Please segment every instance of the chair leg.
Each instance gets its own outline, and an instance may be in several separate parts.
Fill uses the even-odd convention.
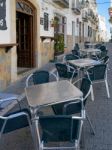
[[[105,82],[107,93],[108,98],[110,98],[110,94],[108,84],[107,80],[105,80]]]
[[[75,150],[80,150],[79,144],[77,140],[75,142]]]
[[[84,135],[84,128],[82,126],[82,131],[80,143],[80,148],[83,149],[85,148]]]
[[[93,88],[93,84],[91,87],[91,100],[94,101],[94,95]]]
[[[87,114],[86,112],[86,117],[92,131],[92,134],[95,135],[95,131],[92,124],[88,115]]]

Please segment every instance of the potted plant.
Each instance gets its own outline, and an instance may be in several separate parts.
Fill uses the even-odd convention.
[[[51,27],[57,27],[59,24],[59,18],[57,17],[53,17],[55,18],[51,20]]]
[[[54,47],[55,55],[59,55],[64,53],[64,35],[62,34],[56,34],[54,40]]]

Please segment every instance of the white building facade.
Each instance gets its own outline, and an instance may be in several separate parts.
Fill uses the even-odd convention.
[[[99,15],[99,34],[98,41],[106,42],[108,39],[107,35],[108,36],[106,25],[106,20],[104,16]]]
[[[54,59],[54,55],[58,55],[69,51],[74,48],[75,43],[84,44],[85,41],[96,42],[96,37],[98,29],[98,18],[96,2],[95,0],[90,0],[85,2],[85,0],[9,0],[0,0],[0,13],[4,15],[0,17],[0,67],[1,71],[0,78],[0,90],[5,89],[10,83],[15,81],[23,77],[21,72],[25,70],[28,71],[39,68],[49,62],[49,61]]]

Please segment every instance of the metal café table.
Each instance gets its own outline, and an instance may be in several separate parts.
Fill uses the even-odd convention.
[[[77,98],[81,98],[83,101],[83,93],[76,87],[68,81],[67,80],[63,80],[61,81],[51,82],[43,84],[36,85],[25,88],[25,92],[26,94],[28,104],[31,110],[33,123],[34,136],[35,146],[37,150],[38,148],[38,143],[37,145],[38,137],[38,132],[36,127],[38,126],[38,120],[36,119],[37,117],[37,112],[41,107],[55,104],[69,101],[73,100]]]
[[[83,68],[84,70],[83,69],[84,73],[88,68],[89,67],[100,64],[102,63],[99,61],[88,58],[81,58],[83,59],[71,60],[68,62],[73,65],[74,65],[78,68],[80,69]],[[91,97],[92,101],[94,101],[93,90],[92,88],[91,90]],[[82,74],[81,72],[81,76],[82,78]],[[79,76],[79,75],[78,74],[78,76]]]
[[[96,44],[97,43],[86,43],[87,46],[89,46],[89,48],[95,48]]]
[[[81,59],[73,60],[69,60],[69,63],[76,66],[76,67],[83,68],[89,67],[100,64],[102,62],[88,58],[83,58]]]
[[[81,49],[82,52],[87,53],[87,56],[90,56],[91,53],[96,53],[94,54],[99,53],[101,53],[101,50],[99,49],[91,48],[87,48],[85,49]]]

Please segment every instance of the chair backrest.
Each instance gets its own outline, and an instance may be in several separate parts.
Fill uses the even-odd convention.
[[[25,111],[19,111],[9,114],[8,114],[5,116],[4,117],[0,116],[0,139],[2,135],[2,134],[6,133],[19,129],[23,128],[27,126],[30,126],[31,128],[31,124],[30,117],[31,117],[27,110],[23,110]]]
[[[58,104],[52,105],[52,108],[55,114],[58,115],[67,114],[67,115],[71,114],[80,113],[81,115],[81,110],[83,109],[82,106],[83,108],[82,104],[82,100],[77,98],[77,99],[72,100],[69,102],[65,102]],[[69,105],[70,104],[72,105]]]
[[[83,95],[83,105],[82,102],[79,98],[79,101],[77,98],[77,101],[72,101],[64,104],[63,109],[63,113],[67,115],[72,115],[73,114],[80,113],[81,115],[81,111],[83,108],[84,105],[85,107],[87,100],[87,99],[91,91],[91,81],[87,78],[83,78],[81,82],[80,89],[82,91]],[[59,111],[59,107],[57,110],[58,111]],[[56,111],[56,107],[55,110]]]
[[[105,64],[98,64],[100,65],[95,65],[95,66],[87,70],[89,79],[92,81],[103,80],[105,79],[106,71],[107,65]]]
[[[34,84],[40,84],[49,82],[49,72],[47,71],[37,71],[33,73],[33,80]]]
[[[65,57],[66,61],[71,60],[75,60],[80,58],[76,55],[71,54],[67,54]]]
[[[49,82],[49,72],[47,71],[39,70],[41,71],[36,71],[30,75],[28,77],[26,80],[26,87],[30,86],[29,85],[30,79],[34,80],[33,81],[34,86],[36,84],[40,84]]]
[[[104,64],[108,64],[109,60],[109,56],[105,56],[102,60]]]
[[[80,90],[81,90],[83,94],[84,104],[85,105],[88,97],[91,91],[91,83],[90,79],[86,78],[83,78],[81,83]]]
[[[66,64],[58,63],[55,64],[59,77],[66,78],[67,77],[67,73],[68,69]]]
[[[74,47],[74,51],[75,50],[79,51],[80,47],[79,49],[79,44],[77,42]]]
[[[95,47],[97,49],[101,49],[99,48],[103,45],[100,43],[96,44]]]
[[[100,47],[101,52],[102,51],[107,51],[106,48],[106,46],[102,45]]]
[[[39,123],[41,127],[42,133],[42,141],[47,142],[62,142],[67,141],[72,142],[76,139],[78,140],[79,129],[80,125],[80,120],[76,119],[74,119],[73,121],[72,116],[60,115],[62,116],[58,115],[60,116],[43,116],[39,117]]]
[[[88,42],[89,43],[91,42],[87,41],[85,42],[84,43],[84,48],[89,48]]]

